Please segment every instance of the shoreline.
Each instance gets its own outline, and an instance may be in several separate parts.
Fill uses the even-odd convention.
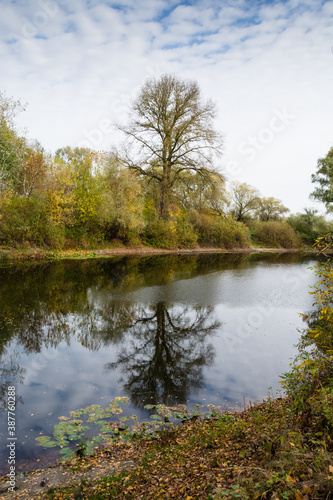
[[[147,445],[152,444],[153,440],[144,438],[136,442],[117,444],[102,447],[95,450],[94,455],[71,459],[63,463],[60,462],[62,456],[58,456],[56,461],[42,467],[35,467],[25,471],[20,471],[16,473],[14,492],[8,492],[9,474],[0,475],[0,494],[3,499],[9,498],[27,500],[31,498],[46,498],[48,489],[78,484],[82,479],[94,481],[110,475],[125,471],[131,472],[138,464],[139,459]],[[269,400],[264,400],[251,403],[244,408],[236,406],[230,410],[217,410],[218,415],[228,415],[234,418],[240,418],[257,407],[263,407],[270,404]],[[175,425],[175,427],[165,431],[170,436],[176,432],[181,432],[181,427],[186,428],[186,422]],[[288,397],[285,396],[278,401],[287,401]],[[205,420],[201,418],[199,422],[203,425]]]
[[[14,492],[8,492],[6,476],[0,477],[0,493],[3,499],[11,498],[24,500],[53,498],[57,500],[77,498],[115,499],[196,498],[243,498],[260,498],[264,498],[267,492],[273,493],[271,498],[284,498],[295,499],[327,499],[332,490],[331,463],[331,453],[325,449],[328,441],[324,439],[315,447],[308,444],[309,431],[314,429],[301,428],[293,413],[290,397],[264,400],[239,412],[218,412],[210,419],[191,420],[165,432],[154,439],[147,439],[101,448],[92,456],[30,471],[17,478]],[[186,494],[179,495],[179,476],[187,488]],[[189,460],[192,468],[187,468]]]
[[[124,247],[116,247],[89,249],[51,250],[36,248],[14,249],[0,248],[0,264],[21,261],[32,261],[78,259],[105,258],[117,256],[130,256],[169,255],[182,255],[211,254],[219,254],[242,253],[246,254],[257,253],[291,253],[309,255],[317,253],[315,249],[307,248],[270,248],[262,247],[232,248],[228,249],[224,248],[212,247],[174,248],[173,249],[144,246],[130,247],[132,246]]]

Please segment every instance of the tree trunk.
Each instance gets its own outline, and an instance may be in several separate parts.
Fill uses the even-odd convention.
[[[163,165],[163,175],[162,180],[160,184],[160,211],[159,213],[160,217],[167,221],[170,215],[169,213],[170,197],[170,167],[167,165]]]

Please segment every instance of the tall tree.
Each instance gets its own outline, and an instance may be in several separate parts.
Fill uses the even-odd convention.
[[[33,195],[43,192],[47,189],[47,176],[49,169],[49,158],[46,156],[42,147],[36,140],[32,145],[28,146],[24,159],[21,164],[17,178],[17,192],[20,196],[24,196],[28,198]]]
[[[230,194],[231,198],[231,213],[236,221],[244,222],[257,210],[259,205],[260,195],[259,191],[255,188],[251,186],[246,183],[241,183],[236,181],[232,183],[231,188]]]
[[[97,208],[101,202],[100,195],[101,189],[98,153],[86,148],[79,148],[77,147],[73,149],[69,146],[56,150],[55,160],[62,162],[72,170],[73,184],[72,188],[73,200],[73,211],[75,218],[77,224],[82,225],[89,223],[96,223],[95,219],[97,214]]]
[[[290,212],[288,208],[284,206],[280,200],[273,197],[263,198],[265,197],[259,199],[258,206],[256,213],[260,221],[275,221],[280,220],[283,214]]]
[[[153,78],[146,80],[137,98],[133,104],[128,125],[118,127],[126,134],[127,146],[124,157],[124,161],[129,168],[157,182],[160,188],[159,207],[159,215],[165,219],[169,218],[169,206],[172,190],[180,175],[185,171],[194,171],[207,179],[214,171],[214,161],[222,152],[222,140],[220,134],[213,129],[213,120],[216,115],[215,104],[210,100],[203,102],[198,84],[194,81],[180,79],[171,74],[166,74],[157,79]]]
[[[10,181],[15,186],[18,180],[20,168],[26,157],[27,151],[27,146],[26,139],[18,135],[14,128],[14,119],[17,113],[23,110],[24,108],[19,101],[16,101],[12,98],[8,98],[4,92],[0,91],[0,189],[4,189]]]
[[[212,174],[208,181],[197,173],[185,172],[180,178],[175,191],[176,198],[188,212],[195,210],[221,216],[225,215],[227,202],[227,196],[225,190],[225,184],[221,176]]]
[[[104,234],[110,239],[119,238],[129,241],[131,238],[135,238],[143,228],[143,201],[144,201],[140,182],[135,173],[125,168],[116,156],[112,152],[106,155],[103,163],[101,203],[98,210],[98,215],[99,223],[103,229]]]
[[[318,214],[318,210],[311,208],[304,208],[304,213],[298,213],[290,215],[287,220],[288,224],[292,226],[297,236],[307,243],[314,245],[317,238],[324,236],[332,231],[333,227],[333,222],[326,220],[324,216]]]
[[[325,158],[319,159],[317,163],[317,170],[315,174],[312,174],[311,178],[312,182],[318,184],[314,191],[311,193],[310,197],[316,200],[323,202],[328,212],[333,212],[333,146],[329,151]]]

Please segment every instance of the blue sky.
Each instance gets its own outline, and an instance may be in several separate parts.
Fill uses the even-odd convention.
[[[333,52],[333,2],[317,0],[256,1],[240,0],[205,0],[201,1],[147,0],[90,1],[86,0],[0,0],[0,89],[29,106],[16,122],[26,130],[29,137],[38,139],[49,151],[67,145],[83,145],[98,149],[107,149],[121,141],[121,136],[110,125],[116,121],[125,121],[130,104],[147,77],[156,77],[169,71],[180,77],[198,80],[204,98],[211,98],[217,103],[218,115],[215,127],[223,132],[225,140],[224,155],[219,167],[229,180],[238,180],[257,187],[263,196],[273,196],[280,199],[293,213],[311,205],[322,212],[322,206],[307,199],[313,188],[310,178],[316,167],[317,159],[326,155],[333,143]]]

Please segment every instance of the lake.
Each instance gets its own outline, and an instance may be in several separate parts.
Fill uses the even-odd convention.
[[[6,402],[7,386],[15,386],[17,399],[16,410],[16,470],[25,471],[50,465],[60,457],[56,450],[41,448],[34,439],[42,433],[50,436],[59,416],[68,416],[69,411],[95,404],[106,406],[115,396],[129,396],[128,412],[148,421],[150,415],[143,405],[150,403],[178,404],[211,403],[226,409],[248,404],[281,394],[279,379],[297,352],[295,346],[305,324],[299,314],[311,311],[313,300],[308,289],[316,280],[314,270],[308,269],[316,263],[315,257],[292,254],[199,254],[195,255],[167,255],[148,257],[117,257],[106,259],[13,265],[0,268],[1,443],[1,474],[8,474],[6,441],[8,436]]]

